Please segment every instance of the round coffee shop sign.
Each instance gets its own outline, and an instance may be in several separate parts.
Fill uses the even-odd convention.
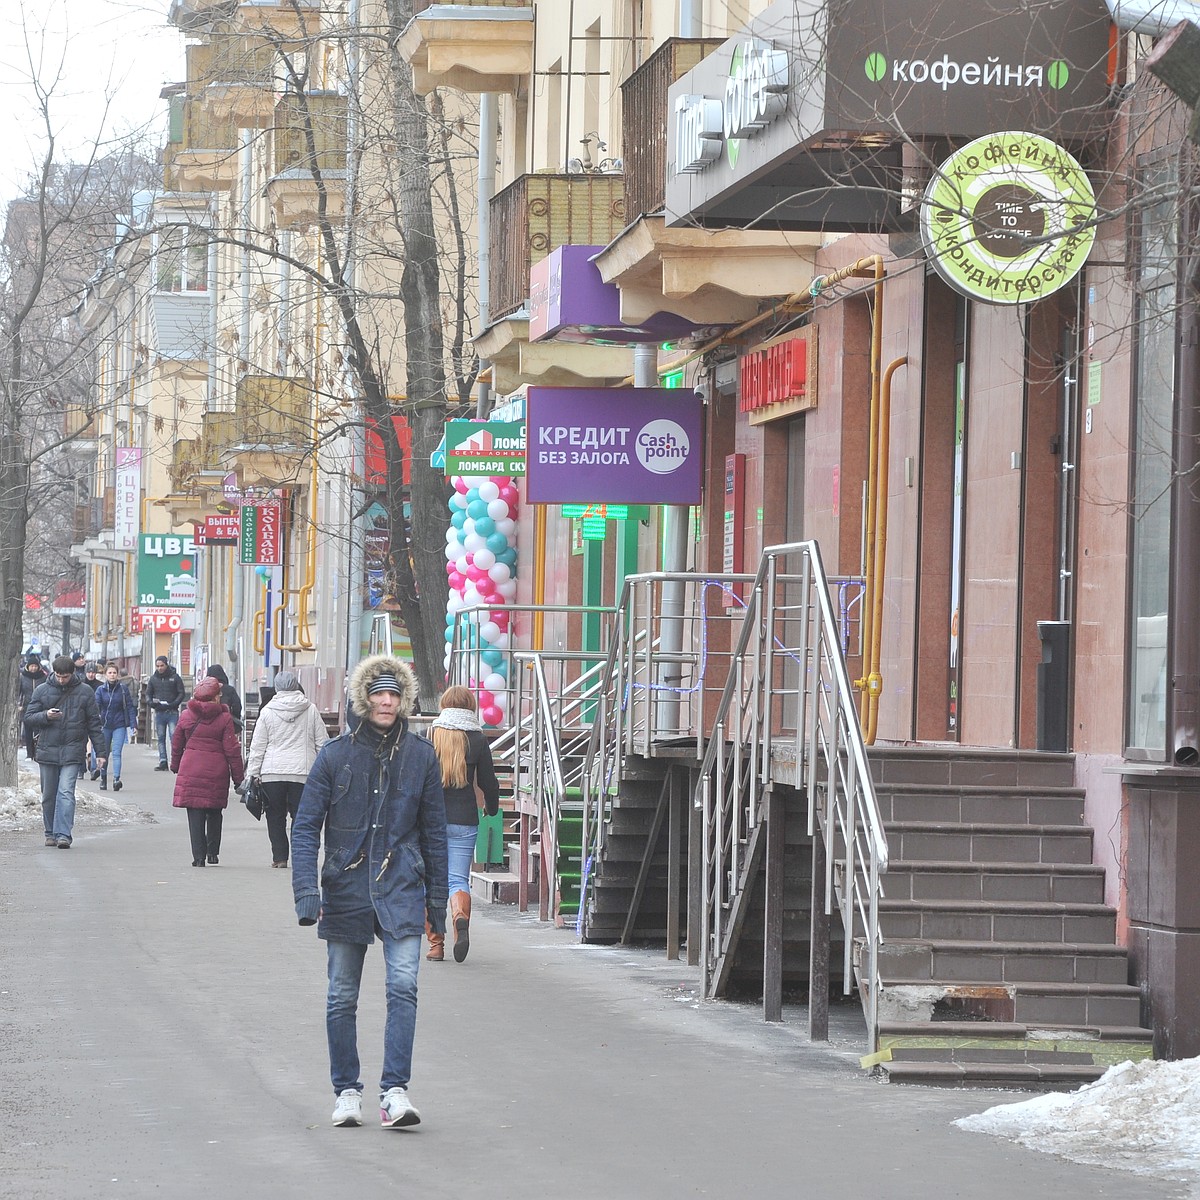
[[[1055,292],[1075,277],[1085,262],[1095,239],[1096,204],[1092,187],[1081,165],[1069,152],[1042,136],[1006,131],[981,137],[961,148],[941,165],[925,192],[921,213],[922,236],[936,272],[954,289],[976,300],[999,304],[1024,303]]]

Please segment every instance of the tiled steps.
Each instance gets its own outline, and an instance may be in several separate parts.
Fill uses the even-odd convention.
[[[881,1022],[880,1051],[876,1057],[893,1081],[947,1087],[1024,1087],[1032,1090],[1074,1087],[1095,1079],[1102,1071],[1119,1062],[1151,1057],[1151,1032],[1136,1026],[1034,1025],[1006,1022]]]
[[[1073,786],[1071,757],[1019,752],[887,747],[871,751],[872,773],[888,839],[889,860],[880,907],[880,1052],[866,1062],[879,1067],[891,1081],[945,1086],[1072,1087],[1096,1078],[1114,1062],[1151,1055],[1152,1034],[1140,1026],[1141,996],[1130,983],[1126,951],[1116,943],[1116,913],[1104,903],[1104,871],[1092,865],[1092,830],[1083,823],[1083,792]]]

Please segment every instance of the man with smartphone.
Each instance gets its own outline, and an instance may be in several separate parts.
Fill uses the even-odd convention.
[[[25,720],[36,740],[36,759],[40,768],[45,846],[68,850],[72,846],[77,781],[84,768],[88,742],[92,743],[100,768],[106,765],[108,746],[93,690],[76,675],[72,658],[61,654],[52,663],[52,678],[35,689],[25,713]]]

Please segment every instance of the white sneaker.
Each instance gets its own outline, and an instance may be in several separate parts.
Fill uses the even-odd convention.
[[[394,1087],[382,1094],[380,1103],[381,1123],[384,1128],[413,1126],[420,1123],[420,1115],[409,1099],[406,1090],[401,1087]]]
[[[342,1091],[337,1098],[332,1115],[332,1123],[336,1126],[360,1126],[362,1122],[362,1096],[360,1092],[351,1088]]]

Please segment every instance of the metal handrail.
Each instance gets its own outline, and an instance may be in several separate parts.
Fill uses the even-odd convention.
[[[857,964],[872,1052],[878,1039],[878,904],[888,860],[887,842],[866,759],[865,748],[818,544],[799,542],[765,548],[701,766],[694,802],[702,814],[704,864],[701,955],[707,992],[715,995],[731,964],[724,959],[741,920],[739,907],[756,871],[777,718],[790,696],[797,705],[795,786],[807,794],[809,835],[824,838],[826,865],[824,904],[826,916],[837,906],[845,933],[844,991],[849,994]],[[779,561],[799,554],[801,574],[781,575]],[[855,933],[865,940],[866,961],[852,962]],[[797,626],[799,637],[793,646],[784,635],[789,624]],[[799,603],[791,593],[799,585]]]
[[[566,788],[557,737],[553,735],[555,725],[551,700],[541,657],[536,654],[531,656],[528,664],[534,677],[531,731],[532,752],[526,760],[531,768],[531,791],[537,802],[539,837],[541,851],[540,888],[540,915],[543,920],[549,919],[555,898],[559,892],[558,853],[558,820]]]

